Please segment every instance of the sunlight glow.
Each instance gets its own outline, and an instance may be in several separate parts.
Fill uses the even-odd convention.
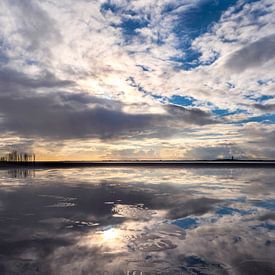
[[[118,235],[118,230],[114,228],[110,228],[110,229],[103,231],[103,240],[106,241],[112,241],[116,239],[117,239],[117,238],[119,234]]]

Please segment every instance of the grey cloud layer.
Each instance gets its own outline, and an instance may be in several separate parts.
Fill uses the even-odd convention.
[[[131,114],[123,111],[123,104],[117,101],[100,98],[83,93],[76,92],[72,93],[58,91],[58,88],[65,88],[72,83],[68,81],[59,80],[51,74],[47,73],[35,79],[31,79],[27,76],[21,73],[11,70],[6,71],[2,70],[0,73],[0,113],[2,117],[2,121],[0,127],[2,131],[11,131],[23,136],[36,136],[44,138],[60,138],[64,139],[77,138],[84,138],[91,137],[104,139],[125,136],[131,137],[148,132],[158,132],[161,126],[169,127],[169,125],[177,123],[177,125],[191,124],[202,125],[216,122],[208,113],[198,109],[188,109],[171,105],[166,105],[167,114]],[[48,92],[41,94],[34,91],[37,88],[51,88]],[[167,135],[172,135],[174,132],[167,131]]]
[[[60,80],[56,78],[53,74],[47,71],[43,71],[39,76],[35,77],[30,77],[23,73],[19,72],[15,70],[4,68],[0,68],[0,90],[1,94],[8,93],[16,93],[22,91],[30,91],[30,89],[47,88],[57,88],[75,84],[71,81],[65,80]]]
[[[267,36],[247,45],[233,53],[229,58],[226,63],[226,67],[233,71],[238,72],[245,71],[243,70],[256,68],[260,66],[269,61],[275,57],[275,34]]]
[[[192,42],[191,53],[199,53],[197,66],[187,71],[181,66],[190,53],[179,46],[185,37],[178,37],[174,31],[176,23],[180,20],[184,23],[184,15],[205,1],[201,0],[192,1],[164,0],[111,1],[119,10],[108,8],[103,12],[102,4],[108,1],[68,1],[2,0],[0,4],[0,25],[6,26],[0,29],[0,123],[1,135],[13,131],[12,137],[27,137],[32,141],[39,137],[65,143],[61,140],[79,138],[101,138],[107,146],[107,139],[119,139],[123,142],[129,137],[140,139],[139,146],[145,146],[145,137],[160,141],[172,136],[176,138],[167,140],[171,148],[176,151],[173,142],[180,144],[187,152],[193,146],[193,155],[204,157],[227,155],[228,146],[236,148],[251,148],[251,142],[260,142],[257,147],[265,148],[265,144],[270,144],[269,140],[255,139],[253,133],[240,132],[246,124],[237,125],[238,121],[249,121],[249,118],[268,113],[274,113],[274,100],[256,101],[260,98],[271,98],[274,94],[274,43],[275,5],[268,0],[246,2],[240,1],[224,12],[219,21],[214,23],[203,33]],[[176,95],[194,99],[190,108],[164,104]],[[271,124],[260,133],[275,141],[271,131],[275,127]],[[128,22],[141,22],[140,26],[130,26],[135,35],[126,34]],[[133,150],[130,140],[123,150]],[[265,122],[259,122],[249,126],[257,128]],[[197,147],[202,139],[204,143],[204,149]],[[230,115],[219,115],[219,110]],[[269,152],[264,148],[264,153],[270,156]],[[167,11],[167,6],[172,7],[171,11]],[[211,115],[217,109],[216,116]],[[213,61],[213,55],[218,58]]]
[[[254,107],[259,110],[265,112],[275,112],[275,104],[254,104]]]
[[[10,22],[13,26],[17,28],[18,34],[23,40],[27,47],[28,51],[43,50],[46,55],[50,54],[50,49],[48,46],[53,43],[55,44],[62,41],[62,35],[56,27],[54,21],[45,10],[41,7],[37,1],[29,0],[18,1],[4,0],[2,3],[3,10],[9,13],[11,18]]]

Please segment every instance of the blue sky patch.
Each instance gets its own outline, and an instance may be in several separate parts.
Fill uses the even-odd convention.
[[[7,63],[9,60],[9,58],[4,55],[1,55],[1,51],[0,53],[0,63]]]
[[[243,109],[238,109],[234,111],[230,111],[229,109],[224,109],[216,108],[212,110],[212,113],[218,116],[222,117],[230,115],[240,114],[244,113],[243,114],[247,113],[247,111]]]
[[[173,95],[175,96],[172,96],[172,97],[168,99],[169,103],[182,106],[194,106],[194,102],[197,100],[192,97],[186,96]]]
[[[113,12],[114,13],[118,12],[121,9],[116,5],[114,4],[110,1],[106,2],[101,5],[101,12],[103,13],[109,11]]]
[[[242,216],[244,215],[248,215],[252,213],[252,210],[244,210],[236,208],[229,207],[223,206],[225,207],[221,207],[216,210],[216,214],[222,216],[229,215],[233,215],[238,214]]]
[[[251,117],[237,122],[238,123],[244,123],[253,122],[257,122],[265,124],[274,124],[275,122],[275,114],[263,114],[265,115]]]
[[[209,65],[213,63],[219,57],[219,53],[214,53],[213,57],[209,60],[203,64],[199,61],[201,54],[197,51],[192,48],[192,41],[203,34],[210,31],[214,23],[219,21],[222,14],[225,11],[231,6],[235,4],[238,0],[233,0],[223,1],[221,0],[213,1],[207,0],[209,1],[201,1],[201,3],[180,14],[178,14],[178,18],[175,22],[175,26],[173,30],[179,41],[178,49],[181,49],[185,54],[184,58],[174,58],[173,61],[182,62],[182,69],[189,70],[196,67],[200,65]],[[172,7],[167,6],[166,11],[168,12],[172,11]]]
[[[250,95],[246,96],[246,98],[257,103],[261,103],[270,99],[273,99],[274,97],[275,96],[265,95],[257,96],[253,95]]]
[[[39,63],[39,62],[35,60],[27,59],[26,62],[26,64],[31,65],[38,65]]]
[[[136,35],[137,35],[137,30],[145,27],[149,25],[149,20],[144,18],[143,16],[138,17],[138,15],[135,11],[128,9],[125,7],[121,7],[115,4],[111,1],[110,1],[103,3],[101,6],[101,13],[103,14],[107,12],[108,11],[110,11],[115,14],[120,14],[121,16],[121,23],[117,24],[110,24],[115,28],[120,28],[124,36],[125,42],[127,43],[131,42],[132,38]]]
[[[238,197],[240,198],[236,198],[228,199],[227,201],[233,202],[246,203],[247,200],[246,197]]]
[[[135,19],[130,19],[126,18],[128,19],[123,19],[122,23],[118,25],[117,26],[121,28],[124,35],[128,38],[137,34],[137,29],[140,29],[145,27],[148,26],[149,22],[147,20]]]
[[[261,1],[259,0],[245,0],[241,2],[239,2],[240,4],[235,6],[234,9],[233,13],[236,14],[238,13],[243,9],[244,5],[251,3]]]
[[[221,109],[217,108],[213,110],[212,109],[212,113],[216,114],[214,115],[223,116],[230,115],[231,112],[227,109]]]
[[[267,200],[263,201],[260,201],[255,203],[256,206],[259,207],[274,211],[275,211],[275,200]]]
[[[179,63],[176,67],[180,69],[182,69],[187,70],[187,71],[197,67],[200,65],[199,58],[201,57],[201,53],[198,51],[194,50],[189,47],[184,50],[185,55],[183,56],[185,57],[176,57],[178,56],[172,57],[170,59],[171,61]]]
[[[179,37],[185,37],[186,35],[192,40],[206,32],[210,30],[208,29],[214,24],[212,23],[218,22],[223,12],[227,10],[231,6],[235,4],[238,0],[230,0],[226,1],[222,0],[213,1],[209,0],[207,1],[201,1],[201,3],[193,7],[179,15],[179,18],[176,23],[176,27],[174,29],[175,34]]]
[[[275,224],[270,223],[266,222],[255,226],[252,227],[255,229],[259,227],[266,228],[266,229],[271,231],[275,230]]]
[[[261,96],[257,98],[256,97],[257,102],[261,103],[270,99],[273,99],[275,97],[267,95],[263,95]]]
[[[261,86],[266,86],[270,83],[275,83],[275,80],[273,79],[261,79],[256,82]]]
[[[172,224],[174,224],[184,229],[188,229],[196,227],[198,224],[198,223],[197,219],[188,217],[189,218],[178,219],[172,222]]]
[[[0,38],[0,63],[8,63],[9,61],[9,59],[5,53],[6,50],[10,48],[8,46],[4,41],[4,40]]]

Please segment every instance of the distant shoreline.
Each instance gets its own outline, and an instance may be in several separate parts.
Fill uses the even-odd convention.
[[[194,160],[196,161],[188,160],[181,160],[177,161],[175,160],[163,161],[143,160],[141,161],[91,161],[87,162],[83,161],[48,161],[26,162],[0,162],[0,169],[41,169],[53,169],[91,167],[125,167],[129,166],[138,167],[138,166],[143,167],[188,167],[192,168],[199,167],[201,168],[206,167],[211,167],[215,168],[224,167],[240,168],[244,167],[251,168],[275,168],[275,160],[209,160]]]

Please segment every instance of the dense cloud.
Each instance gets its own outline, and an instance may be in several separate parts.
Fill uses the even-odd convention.
[[[211,118],[210,114],[198,109],[187,109],[171,105],[166,106],[168,114],[135,114],[127,113],[122,110],[123,103],[112,100],[100,98],[84,93],[70,93],[51,90],[53,89],[64,88],[73,83],[59,80],[49,73],[47,73],[42,77],[35,79],[31,79],[21,73],[11,70],[6,71],[2,70],[0,73],[1,86],[0,107],[2,118],[0,125],[1,130],[13,132],[19,135],[46,138],[58,139],[85,138],[89,137],[94,138],[116,138],[124,136],[130,137],[138,135],[139,133],[153,130],[157,131],[159,126],[164,125],[168,127],[172,122],[202,125],[218,122]],[[32,90],[39,88],[51,88],[50,92],[40,94]],[[167,136],[172,135],[168,130]]]
[[[181,106],[173,105],[166,105],[165,107],[168,112],[172,115],[175,120],[182,120],[188,123],[193,124],[201,125],[217,123],[219,121],[215,119],[214,120],[213,115],[212,115],[208,112],[206,112],[198,108],[187,109],[187,108]]]
[[[208,118],[208,114],[194,110],[184,110],[184,113],[175,117],[171,114],[165,115],[141,114],[128,114],[120,110],[116,110],[108,109],[101,105],[99,105],[93,108],[89,108],[79,102],[59,101],[57,96],[36,96],[21,98],[12,98],[2,95],[0,105],[3,120],[0,126],[1,130],[14,132],[20,135],[47,138],[60,138],[64,139],[73,138],[85,138],[89,137],[112,138],[122,136],[126,136],[130,137],[138,135],[140,131],[150,130],[154,128],[157,129],[163,123],[169,127],[169,121],[173,122],[199,124],[214,123],[215,121]],[[167,136],[174,134],[168,131]],[[60,97],[67,97],[64,94]],[[97,101],[96,97],[93,103]],[[170,112],[172,107],[169,107]]]
[[[11,26],[17,28],[18,40],[23,42],[28,51],[32,52],[37,51],[43,51],[43,54],[47,57],[51,53],[51,49],[49,46],[53,44],[59,44],[62,40],[62,35],[56,26],[56,23],[50,16],[41,6],[37,1],[30,0],[28,1],[16,1],[4,0],[0,6],[2,8],[2,12],[8,12],[10,17],[8,28]]]
[[[259,111],[268,112],[275,112],[275,104],[255,104],[254,106],[255,108],[261,110]]]
[[[14,94],[22,92],[23,96],[27,96],[23,92],[30,92],[31,89],[48,88],[54,88],[65,87],[69,85],[73,85],[73,81],[64,80],[60,80],[55,77],[52,73],[48,71],[44,71],[39,75],[34,77],[30,77],[23,73],[12,69],[0,68],[0,89],[1,95],[9,94],[11,98]]]
[[[32,146],[34,151],[39,139],[39,149],[52,147],[57,154],[60,148],[70,156],[72,151],[89,155],[89,150],[97,154],[105,147],[108,158],[128,152],[139,157],[148,152],[158,158],[194,156],[217,157],[227,156],[229,148],[242,148],[242,156],[271,156],[264,141],[258,134],[256,139],[251,131],[247,134],[245,128],[265,126],[262,134],[273,141],[274,121],[274,87],[274,41],[275,5],[269,1],[230,1],[230,3],[199,0],[193,1],[157,0],[143,1],[67,1],[63,4],[56,1],[15,1],[5,0],[0,2],[0,24],[6,28],[0,28],[0,107],[1,151],[26,144],[28,148]],[[92,145],[85,149],[86,144]],[[200,147],[203,141],[204,148]]]
[[[262,38],[257,41],[243,47],[232,54],[229,58],[226,63],[226,67],[235,72],[241,72],[247,69],[251,69],[258,68],[262,65],[267,62],[273,62],[273,65],[275,60],[271,61],[275,56],[275,34],[273,34]]]

